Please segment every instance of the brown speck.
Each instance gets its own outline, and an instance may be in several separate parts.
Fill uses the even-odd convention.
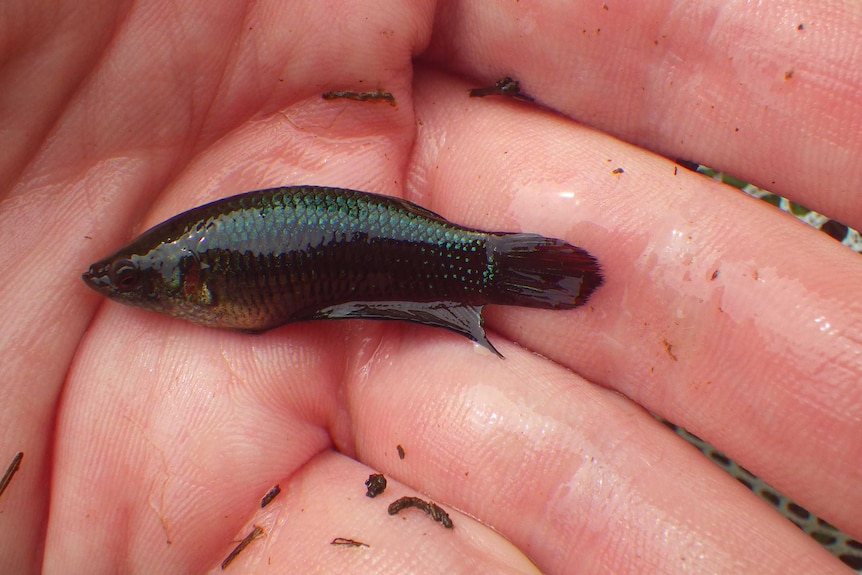
[[[679,167],[675,166],[674,167],[673,173],[675,177],[678,173],[678,168]]]
[[[798,32],[799,31],[803,31],[804,29],[804,23],[800,23],[797,27]]]
[[[221,564],[221,569],[225,570],[244,549],[254,540],[262,536],[264,532],[262,528],[256,525],[255,525],[253,529],[230,553]]]
[[[792,69],[790,70],[785,71],[784,75],[784,79],[787,80],[792,79],[794,74],[794,72]]]
[[[712,273],[710,281],[713,281],[718,278],[720,274],[720,271],[721,270],[717,269]]]
[[[275,485],[267,492],[260,502],[260,507],[263,508],[267,506],[280,492],[281,490],[279,485]]]
[[[612,174],[622,174],[624,173],[624,169],[619,167],[617,168],[615,168],[612,172]]]
[[[663,339],[662,342],[665,349],[667,355],[674,361],[678,361],[677,356],[673,352],[673,344]]]
[[[398,444],[396,447],[399,458],[399,459],[403,460],[405,457],[405,451],[402,445]]]

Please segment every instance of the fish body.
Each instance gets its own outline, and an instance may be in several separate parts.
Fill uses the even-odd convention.
[[[294,321],[349,318],[401,320],[451,329],[498,353],[486,338],[482,325],[481,309],[486,303],[566,310],[581,305],[603,281],[598,261],[586,251],[563,241],[534,234],[486,232],[455,225],[434,213],[406,200],[347,189],[312,186],[294,186],[248,192],[191,209],[158,224],[115,253],[91,265],[82,277],[87,285],[113,300],[214,327],[260,332]]]

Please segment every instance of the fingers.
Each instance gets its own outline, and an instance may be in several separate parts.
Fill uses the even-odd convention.
[[[337,411],[334,391],[341,374],[337,349],[321,355],[324,342],[313,326],[294,337],[282,330],[281,339],[204,329],[124,307],[110,306],[93,326],[65,390],[63,410],[58,422],[51,515],[46,544],[46,570],[119,572],[128,564],[147,566],[152,571],[201,572],[248,519],[269,487],[294,473],[314,456],[331,445],[326,427]]]
[[[282,485],[283,492],[266,510],[257,513],[249,522],[259,526],[266,532],[264,538],[248,547],[232,566],[239,572],[250,573],[265,572],[274,568],[284,572],[304,572],[311,565],[321,572],[358,573],[440,573],[460,573],[469,567],[471,573],[538,573],[535,567],[509,542],[492,530],[449,508],[455,525],[448,530],[420,511],[412,509],[391,516],[387,511],[388,504],[403,496],[414,496],[418,494],[391,478],[386,491],[373,499],[365,497],[364,481],[373,470],[342,455],[325,451]],[[233,546],[229,540],[222,545],[224,555]],[[234,539],[243,537],[250,528],[239,530]],[[339,538],[353,543],[337,542]]]
[[[859,483],[859,408],[862,351],[858,330],[862,317],[853,286],[862,281],[856,255],[770,207],[604,137],[516,103],[469,100],[465,84],[452,85],[439,75],[419,74],[416,88],[419,125],[414,170],[408,188],[424,194],[414,198],[460,223],[561,237],[594,253],[605,269],[606,281],[584,308],[561,314],[511,308],[486,311],[490,325],[523,344],[565,364],[586,377],[619,390],[637,402],[702,436],[775,486],[851,532],[862,531],[855,509],[862,505],[862,493],[852,487]],[[824,277],[824,269],[843,269],[840,282]]]
[[[575,119],[672,158],[685,158],[720,169],[818,210],[857,228],[862,224],[862,206],[855,193],[862,178],[862,168],[856,160],[862,147],[862,130],[848,129],[847,118],[856,117],[862,76],[847,71],[860,69],[862,54],[855,50],[862,12],[856,4],[825,12],[815,4],[796,1],[791,7],[724,4],[701,5],[695,10],[680,9],[674,4],[628,5],[562,3],[541,5],[497,4],[492,7],[466,2],[442,3],[428,57],[467,76],[491,81],[505,74],[513,74],[539,101]]]
[[[372,322],[349,326],[325,322],[287,327],[256,337],[200,328],[120,306],[106,306],[81,350],[67,388],[58,433],[52,516],[47,539],[46,570],[117,572],[127,564],[147,565],[150,570],[198,572],[221,563],[231,548],[257,524],[264,533],[235,559],[241,570],[280,565],[339,564],[398,569],[406,563],[438,573],[441,566],[480,565],[483,572],[534,572],[534,568],[511,543],[448,506],[456,526],[452,533],[415,509],[390,517],[386,506],[400,496],[419,495],[393,478],[384,496],[374,501],[365,498],[364,482],[371,470],[340,455],[325,455],[333,442],[345,453],[356,453],[355,430],[375,429],[380,409],[368,403],[368,386],[377,386],[378,374],[372,371],[364,384],[357,379],[354,344],[371,345],[400,332],[400,328]],[[441,330],[419,329],[417,338],[405,328],[406,341],[460,345],[472,359],[500,361],[489,353],[474,357],[471,343]],[[352,549],[329,546],[335,537],[346,537],[369,544],[368,554],[344,555]],[[261,496],[276,482],[283,488],[278,498],[262,512],[258,507]],[[407,456],[422,462],[418,431],[401,436],[416,452]],[[415,379],[400,383],[404,393],[416,393]],[[392,460],[398,461],[394,446],[386,444]],[[445,489],[439,492],[440,503],[450,500]],[[379,447],[361,443],[362,450]]]
[[[445,507],[460,509],[492,527],[525,552],[545,574],[570,572],[575,564],[582,572],[682,572],[692,565],[704,572],[841,572],[840,564],[786,520],[774,514],[739,483],[730,478],[642,410],[616,393],[593,386],[570,372],[526,351],[500,341],[505,360],[477,353],[449,336],[418,342],[419,329],[409,328],[402,338],[386,336],[359,352],[349,388],[351,411],[355,413],[358,456],[392,478],[411,485]],[[406,451],[403,461],[394,454],[397,443]]]

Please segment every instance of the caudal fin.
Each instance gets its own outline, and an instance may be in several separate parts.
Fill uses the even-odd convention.
[[[500,234],[491,236],[490,240],[494,254],[495,270],[493,303],[550,309],[569,309],[585,304],[593,291],[603,284],[602,270],[596,258],[583,249],[560,240],[533,234]]]

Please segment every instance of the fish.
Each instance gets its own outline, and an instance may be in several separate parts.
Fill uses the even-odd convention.
[[[112,300],[211,327],[260,333],[292,322],[326,319],[398,320],[451,330],[502,356],[489,341],[483,328],[482,309],[487,303],[564,311],[583,305],[604,280],[600,262],[586,250],[557,239],[531,233],[489,232],[453,224],[438,214],[407,200],[368,192],[324,186],[298,185],[245,192],[190,209],[148,229],[126,246],[91,265],[81,277],[87,286]]]

